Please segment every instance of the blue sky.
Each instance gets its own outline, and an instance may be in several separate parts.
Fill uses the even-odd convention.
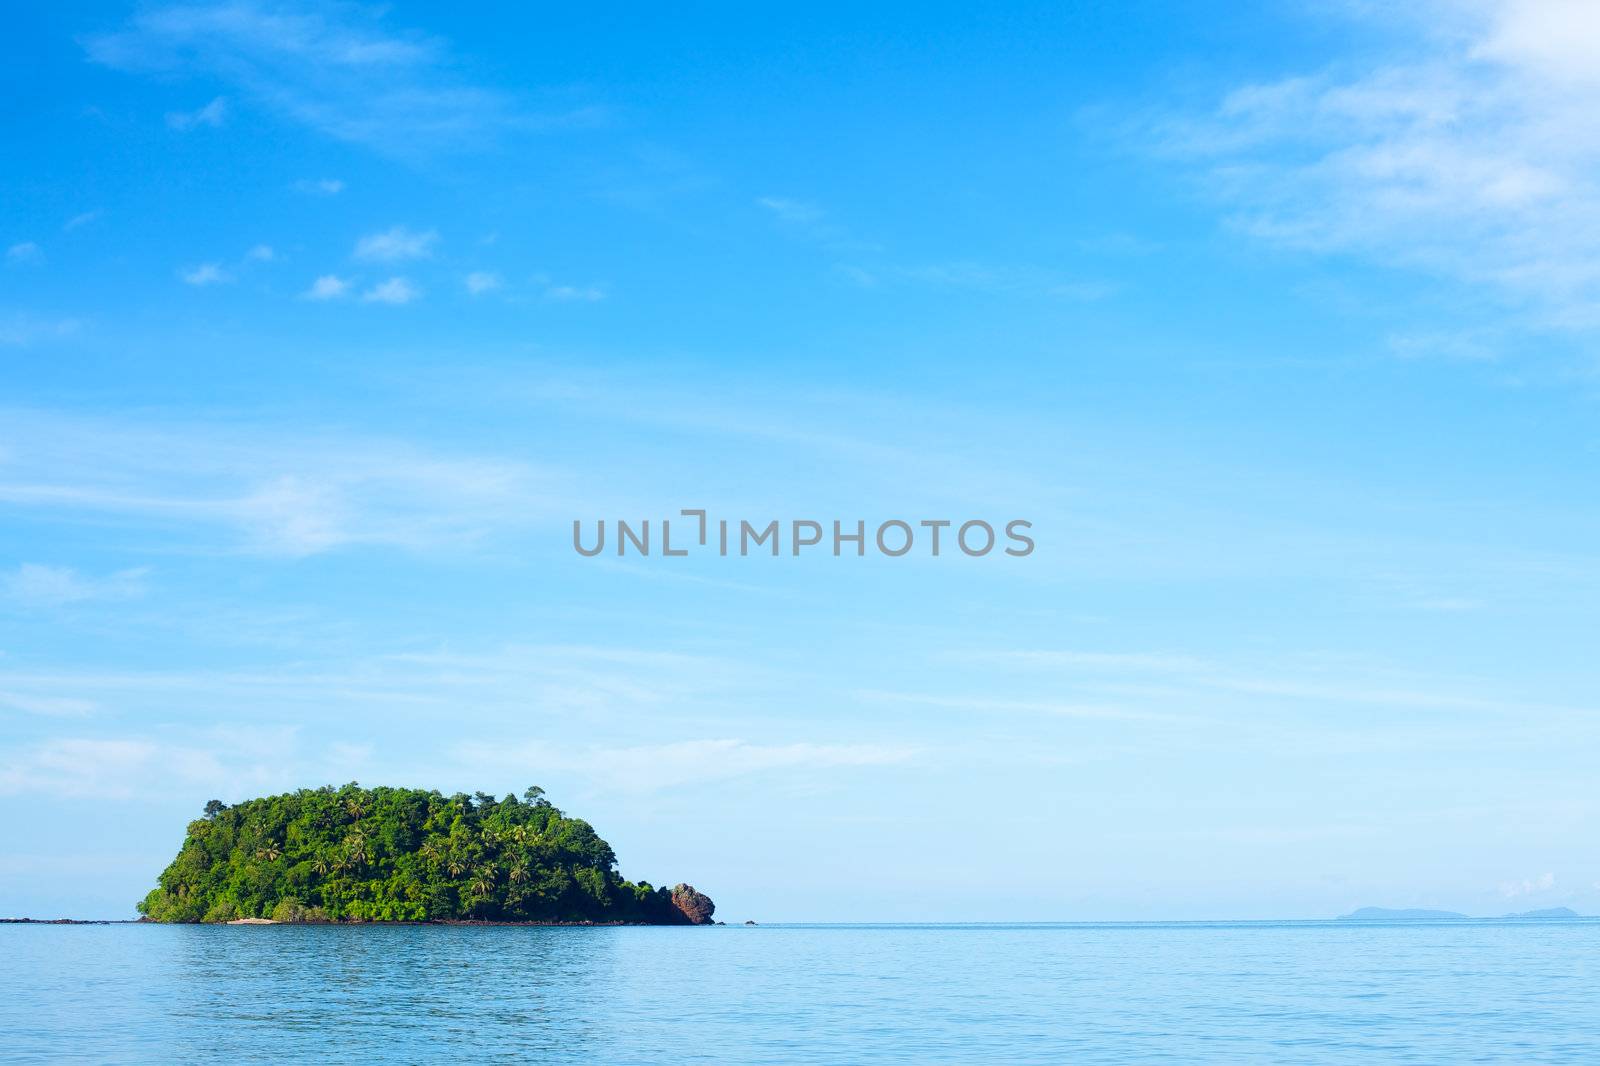
[[[1193,5],[816,6],[800,11],[320,5],[66,5],[14,13],[5,43],[0,278],[0,912],[126,916],[206,800],[347,780],[505,793],[538,782],[612,841],[630,877],[696,881],[732,920],[1316,917],[1367,904],[1600,910],[1592,761],[1597,750],[1595,352],[1600,224],[1600,20],[1578,3],[1428,3],[1403,16],[1352,3]],[[1028,518],[1039,546],[1030,558],[580,558],[570,548],[572,520],[668,517],[689,506],[736,519]]]

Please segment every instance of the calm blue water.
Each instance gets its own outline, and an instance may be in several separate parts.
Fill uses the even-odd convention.
[[[1004,926],[800,926],[644,928],[0,926],[0,1057],[8,1061],[183,1062],[394,1061],[518,1059],[537,1062],[1234,1062],[1600,1062],[1600,922],[1355,924],[1306,922]]]

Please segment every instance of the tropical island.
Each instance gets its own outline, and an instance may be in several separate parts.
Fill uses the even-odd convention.
[[[326,786],[227,805],[215,799],[206,804],[203,817],[189,824],[181,850],[137,908],[145,920],[170,923],[277,922],[490,922],[544,924],[712,924],[713,902],[686,883],[669,890],[621,878],[613,850],[586,821],[564,815],[535,785],[520,798],[384,787],[363,788],[353,783],[337,788]]]

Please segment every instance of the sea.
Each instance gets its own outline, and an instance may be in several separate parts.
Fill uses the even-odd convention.
[[[0,925],[0,1059],[6,1062],[171,1063],[397,1062],[662,1063],[1600,1063],[1600,921],[1266,922],[977,925],[777,925],[665,928],[636,927]]]

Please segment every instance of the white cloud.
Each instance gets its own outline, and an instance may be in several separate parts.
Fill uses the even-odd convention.
[[[403,305],[413,301],[421,296],[421,291],[406,278],[397,276],[388,279],[373,286],[362,294],[362,301],[381,303],[392,305]]]
[[[262,244],[257,244],[248,251],[245,257],[247,261],[256,262],[272,262],[277,261],[281,258],[270,245]]]
[[[135,775],[146,773],[158,749],[152,742],[141,740],[98,740],[73,738],[44,742],[0,762],[0,794],[11,794],[41,789],[74,797],[100,795],[126,799],[130,792],[126,782]]]
[[[97,209],[80,213],[68,219],[63,226],[63,231],[72,231],[92,223],[100,218],[103,213]]]
[[[346,295],[350,286],[350,282],[335,275],[322,275],[315,279],[310,287],[303,295],[305,299],[320,300],[327,300],[336,299]]]
[[[349,520],[345,505],[336,489],[327,483],[300,476],[286,475],[263,484],[234,503],[237,519],[257,543],[278,545],[288,554],[300,556],[320,553],[343,543]]]
[[[1553,79],[1586,83],[1600,83],[1600,68],[1595,61],[1600,52],[1600,10],[1587,0],[1502,0],[1490,6],[1489,29],[1474,51],[1475,56],[1536,70]]]
[[[370,261],[389,262],[425,258],[431,255],[432,247],[437,240],[437,233],[433,230],[418,232],[398,225],[386,231],[365,236],[358,241],[353,253],[355,258]]]
[[[597,109],[585,106],[542,114],[511,95],[467,82],[441,41],[417,33],[385,28],[383,7],[354,5],[290,8],[243,0],[213,5],[172,4],[141,7],[119,30],[85,39],[89,59],[117,69],[168,76],[185,75],[226,82],[236,94],[276,114],[342,141],[364,144],[392,154],[417,155],[446,148],[480,146],[510,132],[527,132],[594,122]]]
[[[987,714],[1015,714],[1092,719],[1140,721],[1178,721],[1177,715],[1129,710],[1108,703],[1080,703],[1049,700],[1028,700],[996,699],[985,696],[968,696],[871,690],[861,690],[856,696],[875,702],[930,707]]]
[[[1505,882],[1500,887],[1501,895],[1508,901],[1548,891],[1554,887],[1556,879],[1552,872],[1547,872],[1537,877]]]
[[[1538,712],[1571,712],[1582,708],[1566,708],[1513,697],[1498,698],[1483,691],[1481,681],[1395,673],[1374,667],[1359,668],[1349,663],[1328,664],[1314,658],[1293,668],[1279,662],[1258,670],[1251,663],[1224,663],[1187,656],[1156,653],[1112,653],[1046,650],[1013,650],[956,654],[977,663],[1003,664],[1007,676],[1020,676],[1025,671],[1042,671],[1086,692],[1180,700],[1197,706],[1209,692],[1251,698],[1277,704],[1296,703],[1403,708],[1421,711],[1521,715]]]
[[[1094,302],[1111,296],[1117,289],[1114,285],[1102,281],[1067,278],[1050,271],[1027,267],[996,265],[967,261],[955,261],[906,267],[883,267],[884,275],[893,279],[943,288],[970,290],[974,292],[1028,297],[1061,298],[1081,302]]]
[[[201,126],[216,127],[222,126],[226,120],[228,110],[225,98],[218,96],[202,107],[192,112],[170,112],[165,116],[167,125],[174,130],[187,131]]]
[[[879,276],[875,273],[864,268],[849,264],[837,264],[834,269],[837,273],[857,286],[866,289],[875,288],[879,283]]]
[[[38,257],[41,248],[33,241],[24,241],[13,244],[7,249],[6,256],[7,261],[13,263],[29,261]]]
[[[780,226],[793,235],[836,251],[875,252],[882,250],[880,245],[855,238],[846,227],[830,219],[827,212],[816,203],[782,196],[767,196],[756,199],[756,203],[771,214]]]
[[[768,210],[781,221],[792,223],[818,223],[825,217],[825,213],[818,205],[785,197],[770,196],[758,198],[757,203]]]
[[[478,295],[499,289],[502,284],[501,278],[495,273],[474,271],[465,276],[464,282],[469,294]]]
[[[1494,337],[1482,330],[1423,330],[1394,333],[1385,338],[1389,350],[1400,359],[1435,359],[1462,362],[1474,362],[1489,361],[1497,358],[1499,349]]]
[[[605,299],[606,293],[604,289],[595,285],[580,286],[562,285],[555,285],[546,288],[544,294],[546,299],[561,302],[597,302]]]
[[[457,759],[472,766],[509,767],[538,766],[581,773],[610,788],[647,791],[752,775],[798,771],[813,772],[837,768],[879,766],[907,762],[915,753],[912,748],[869,744],[823,744],[806,742],[772,745],[757,744],[738,739],[703,739],[624,747],[567,748],[538,741],[520,744],[468,742],[457,745],[452,752]]]
[[[1410,60],[1377,60],[1357,75],[1323,72],[1240,88],[1228,95],[1210,119],[1169,129],[1168,147],[1208,162],[1215,192],[1237,210],[1236,224],[1260,238],[1310,251],[1355,253],[1387,266],[1416,270],[1490,291],[1524,310],[1535,324],[1582,329],[1600,327],[1600,261],[1592,253],[1600,239],[1600,129],[1592,119],[1600,110],[1600,21],[1593,6],[1577,0],[1488,0],[1379,9],[1415,38]]]
[[[74,319],[61,319],[47,320],[24,314],[16,314],[0,318],[0,347],[25,347],[41,340],[59,339],[70,336],[77,332],[80,324]]]
[[[181,279],[190,286],[202,287],[231,281],[232,277],[218,263],[207,262],[180,272]]]
[[[197,795],[196,806],[211,796],[229,799],[318,780],[346,779],[353,766],[373,764],[373,752],[368,744],[336,742],[309,752],[294,727],[231,727],[206,728],[182,743],[146,735],[57,737],[0,752],[0,795],[26,793],[128,800],[171,795],[174,787],[208,791]],[[648,792],[757,775],[804,774],[905,764],[916,756],[915,748],[869,744],[812,743],[761,744],[735,739],[698,739],[661,744],[618,747],[556,745],[541,741],[522,743],[464,742],[448,750],[449,759],[481,781],[484,770],[522,774],[529,766],[582,776],[601,786],[622,791]]]
[[[293,189],[299,192],[313,195],[330,196],[336,195],[344,189],[345,183],[338,179],[302,179],[294,183]]]
[[[42,717],[82,717],[93,713],[98,706],[93,701],[57,696],[44,696],[0,690],[0,707]]]
[[[124,570],[103,578],[87,577],[70,568],[23,563],[16,571],[0,576],[0,591],[6,598],[31,606],[57,606],[93,600],[125,600],[142,596],[145,590],[144,581],[145,569]]]
[[[210,790],[215,795],[236,795],[244,789],[284,787],[293,771],[285,762],[296,750],[294,729],[245,729],[220,727],[204,731],[193,743],[180,744],[144,737],[65,737],[50,739],[0,754],[0,794],[32,793],[121,800],[169,795],[174,787]]]
[[[1058,283],[1047,286],[1044,294],[1082,302],[1096,302],[1107,298],[1117,293],[1117,286],[1111,283],[1102,281],[1076,281]]]
[[[101,522],[111,514],[128,529],[142,529],[159,537],[167,549],[234,550],[255,554],[300,557],[351,545],[383,545],[419,550],[468,547],[495,531],[521,530],[553,508],[542,471],[520,462],[433,454],[397,440],[200,425],[174,428],[10,408],[0,413],[0,503],[50,513],[55,521]]]

